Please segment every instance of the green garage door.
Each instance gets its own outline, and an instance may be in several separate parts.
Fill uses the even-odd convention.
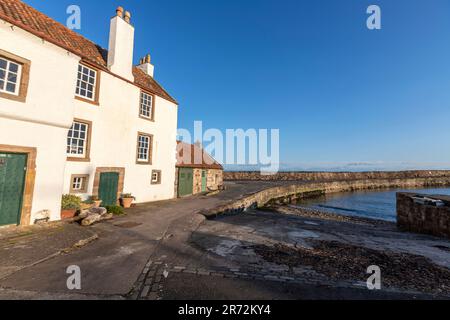
[[[102,200],[102,206],[108,206],[117,205],[118,198],[117,197],[118,191],[119,173],[109,172],[107,173],[101,173],[100,177],[99,192],[99,199]]]
[[[179,169],[178,190],[178,195],[181,197],[194,194],[193,193],[193,169],[187,168],[181,168]]]
[[[16,154],[0,153],[0,226],[9,225],[19,225],[21,216],[22,202],[25,183],[26,168],[27,162],[27,154]]]

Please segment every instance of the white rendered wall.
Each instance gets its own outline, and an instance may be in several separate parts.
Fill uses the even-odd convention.
[[[95,170],[99,167],[126,167],[124,191],[133,193],[137,198],[137,202],[146,202],[174,198],[176,134],[178,106],[157,96],[155,102],[155,121],[152,122],[139,118],[140,89],[133,85],[105,72],[101,72],[100,95],[100,107],[74,99],[78,64],[80,58],[17,27],[11,29],[9,24],[0,20],[0,49],[24,58],[31,61],[30,78],[26,103],[0,98],[0,144],[37,148],[37,159],[36,176],[31,216],[31,222],[35,221],[36,213],[45,210],[50,210],[52,220],[58,220],[60,216],[61,195],[70,192],[70,179],[72,174],[90,174],[88,192],[82,196],[86,198],[92,193]],[[93,121],[90,162],[67,162],[66,147],[67,133],[75,117]],[[138,131],[154,135],[153,165],[136,165],[136,145]],[[151,185],[151,170],[162,170],[162,183],[158,185]]]
[[[71,125],[74,109],[74,89],[76,78],[76,70],[79,58],[58,47],[46,42],[16,27],[12,30],[9,24],[0,20],[0,49],[11,53],[31,61],[31,67],[27,98],[25,103],[0,98],[0,144],[37,148],[36,178],[31,213],[31,223],[34,222],[36,213],[42,210],[51,210],[51,220],[60,220],[60,209],[66,153],[66,140],[67,128]]]
[[[155,122],[139,118],[140,89],[107,73],[102,72],[99,106],[94,105],[77,100],[74,117],[92,122],[92,134],[90,156],[91,161],[87,163],[79,162],[67,162],[65,178],[64,192],[69,194],[71,174],[90,174],[88,193],[80,195],[85,198],[92,194],[94,177],[97,167],[125,167],[124,193],[133,193],[138,203],[169,199],[174,197],[175,170],[176,160],[175,156],[176,144],[177,116],[178,106],[164,99],[156,97],[155,102]],[[152,165],[142,165],[136,164],[137,132],[141,132],[153,135],[153,160]],[[151,185],[151,176],[152,170],[162,170],[162,182],[158,185]]]
[[[66,140],[65,135],[68,130],[61,128],[42,125],[29,122],[19,121],[0,118],[0,144],[14,145],[28,147],[33,147],[37,149],[35,186],[34,189],[31,213],[31,225],[35,221],[37,213],[43,210],[49,210],[51,220],[59,220],[61,209],[61,198],[63,187],[63,179],[65,168],[65,146]],[[0,99],[0,105],[4,101]]]

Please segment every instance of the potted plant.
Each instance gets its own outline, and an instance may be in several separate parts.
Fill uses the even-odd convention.
[[[122,206],[125,208],[130,208],[131,206],[133,201],[137,199],[133,196],[133,195],[129,193],[124,193],[126,194],[122,194],[121,198]]]
[[[62,199],[61,208],[61,219],[69,219],[75,217],[77,211],[81,208],[81,204],[82,200],[80,197],[74,195],[66,194],[67,195],[63,195]]]
[[[98,196],[91,196],[90,199],[94,205],[94,207],[100,207],[100,206],[102,202],[103,201],[99,199]]]

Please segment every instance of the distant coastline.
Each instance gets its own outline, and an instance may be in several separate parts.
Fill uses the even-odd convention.
[[[450,163],[407,163],[403,162],[395,163],[375,162],[371,163],[367,162],[362,162],[360,163],[332,163],[302,164],[294,164],[280,163],[278,172],[286,173],[287,172],[387,172],[410,171],[421,171],[450,170]],[[232,172],[247,171],[259,171],[265,166],[255,165],[224,165],[225,171]]]
[[[310,181],[336,181],[359,180],[372,180],[376,179],[393,180],[416,179],[429,179],[445,177],[450,177],[450,170],[407,170],[405,171],[380,171],[348,172],[314,171],[284,171],[268,175],[262,174],[258,171],[228,171],[224,172],[224,180],[229,181]]]

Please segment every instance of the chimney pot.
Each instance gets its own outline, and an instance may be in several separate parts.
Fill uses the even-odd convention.
[[[116,15],[120,17],[123,17],[123,13],[124,11],[123,7],[121,7],[119,6],[116,10]]]
[[[151,58],[150,54],[148,54],[140,60],[140,65],[137,67],[146,73],[148,75],[152,77],[154,76],[154,67],[151,63]]]
[[[124,20],[128,23],[130,23],[131,19],[131,13],[129,11],[125,11],[125,13]]]

